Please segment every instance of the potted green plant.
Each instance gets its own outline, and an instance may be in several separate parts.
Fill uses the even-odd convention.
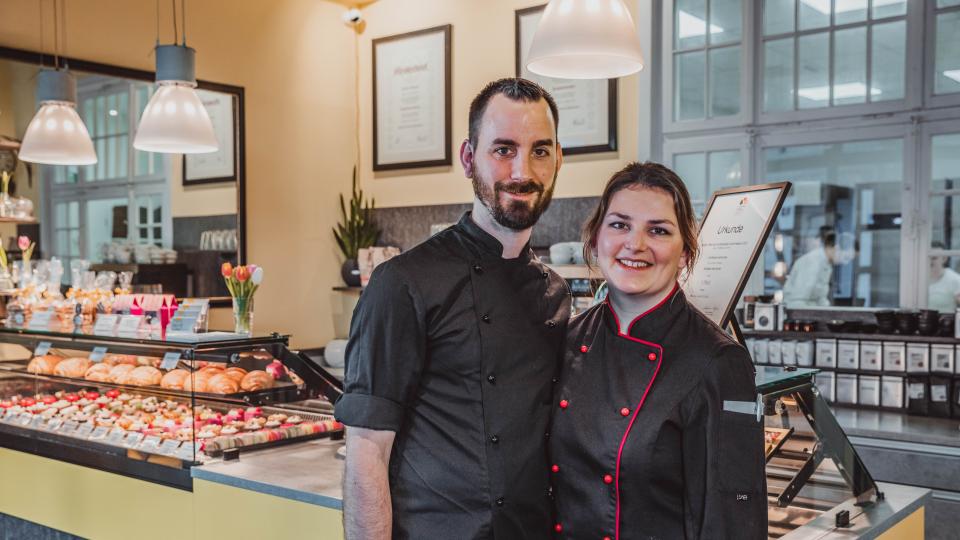
[[[356,167],[354,167],[352,182],[352,196],[349,202],[349,211],[343,195],[340,193],[340,221],[332,231],[345,260],[341,268],[341,275],[345,283],[349,286],[360,286],[360,275],[357,260],[359,250],[375,245],[381,232],[373,221],[372,212],[375,206],[375,200],[365,202],[363,198],[363,191],[358,189]]]

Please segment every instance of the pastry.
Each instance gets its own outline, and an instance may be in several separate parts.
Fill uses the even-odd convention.
[[[29,363],[27,367],[28,372],[38,374],[50,375],[54,373],[55,367],[65,358],[55,355],[46,355],[33,358]]]
[[[259,370],[255,370],[248,373],[242,380],[240,386],[245,391],[255,391],[265,389],[273,388],[274,378],[264,371]]]
[[[87,380],[98,382],[109,382],[109,375],[112,368],[106,364],[101,363],[92,365],[85,373],[84,378]]]
[[[227,394],[236,393],[239,389],[239,385],[237,381],[224,373],[220,373],[212,376],[206,384],[206,391],[210,393]]]
[[[120,364],[112,367],[109,373],[108,382],[120,384],[125,384],[124,380],[127,374],[135,368],[135,366],[128,364]]]
[[[75,357],[66,359],[58,363],[54,369],[54,375],[73,378],[82,378],[93,362],[87,358],[83,357]]]
[[[244,377],[248,372],[245,369],[237,367],[230,367],[225,370],[224,374],[236,381],[238,385],[239,385]]]
[[[162,373],[157,368],[150,366],[139,366],[130,371],[125,378],[128,384],[132,384],[138,386],[150,386],[160,384],[162,377]]]
[[[211,370],[205,371],[201,369],[185,379],[183,385],[183,390],[198,392],[207,392],[207,384],[213,375],[218,374],[220,370],[216,370],[212,374]]]
[[[170,389],[181,390],[183,389],[185,379],[189,378],[190,374],[189,372],[183,369],[174,369],[164,374],[160,382],[161,387]]]
[[[103,360],[103,363],[112,366],[122,364],[137,365],[136,357],[131,355],[115,354],[106,354]]]

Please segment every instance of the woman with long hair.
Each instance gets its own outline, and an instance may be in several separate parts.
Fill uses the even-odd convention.
[[[746,350],[688,302],[678,283],[682,271],[691,268],[698,254],[697,227],[688,192],[680,178],[664,165],[632,162],[610,178],[594,215],[584,226],[584,256],[604,274],[609,290],[606,300],[570,321],[550,440],[553,486],[557,512],[555,531],[559,537],[593,539],[766,538],[766,497],[762,424],[757,415],[741,412],[757,401],[753,367]]]

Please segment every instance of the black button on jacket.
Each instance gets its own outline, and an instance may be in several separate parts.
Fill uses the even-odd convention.
[[[686,301],[683,293],[677,289],[660,305],[632,321],[618,321],[609,304],[603,302],[570,321],[563,368],[554,406],[554,419],[550,440],[552,480],[556,497],[558,537],[583,539],[766,539],[767,511],[763,427],[755,416],[723,409],[725,400],[756,402],[754,371],[747,352]]]
[[[346,355],[344,394],[336,405],[336,417],[346,425],[397,432],[389,467],[395,538],[548,538],[552,532],[546,440],[553,378],[558,372],[570,302],[565,282],[552,272],[544,279],[545,268],[526,247],[519,258],[503,260],[501,243],[478,227],[467,213],[456,225],[377,267],[354,312]]]

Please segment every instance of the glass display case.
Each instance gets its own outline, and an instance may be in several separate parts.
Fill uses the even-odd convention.
[[[814,378],[818,370],[792,367],[758,367],[756,380],[764,418],[766,441],[769,537],[780,538],[849,500],[854,500],[857,507],[866,509],[883,500],[883,495],[833,415],[814,383]],[[852,517],[841,513],[837,518],[837,527],[844,527],[842,521]]]
[[[332,403],[340,393],[340,383],[302,353],[288,348],[288,337],[277,334],[239,339],[235,335],[195,334],[175,339],[144,339],[0,328],[0,446],[183,488],[190,489],[190,467],[224,454],[265,448],[319,437],[342,436],[343,427],[332,418]]]

